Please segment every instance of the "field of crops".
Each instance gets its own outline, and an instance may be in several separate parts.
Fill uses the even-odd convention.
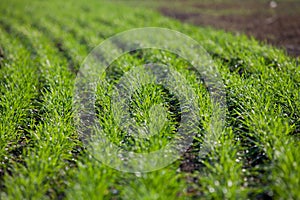
[[[258,42],[243,35],[237,36],[221,31],[184,24],[162,16],[154,11],[137,8],[127,7],[125,3],[91,0],[87,2],[76,0],[62,2],[57,0],[43,1],[1,0],[0,7],[0,199],[176,199],[300,199],[300,69],[297,59],[286,56],[285,52]],[[197,41],[206,50],[213,60],[220,74],[225,90],[226,115],[221,126],[217,129],[218,135],[210,151],[204,156],[200,155],[204,135],[211,132],[213,102],[203,80],[191,67],[189,62],[169,52],[150,49],[131,52],[123,55],[113,62],[106,71],[105,83],[97,85],[96,99],[97,121],[104,131],[109,140],[125,149],[136,152],[149,152],[159,149],[175,137],[181,113],[178,109],[178,99],[169,91],[157,84],[146,84],[131,95],[129,104],[131,115],[137,123],[152,123],[153,116],[158,121],[162,118],[166,118],[164,125],[156,136],[149,139],[135,138],[121,131],[116,124],[110,105],[113,86],[119,82],[124,74],[136,66],[158,61],[182,74],[195,92],[199,108],[199,127],[193,130],[195,134],[191,147],[176,161],[164,168],[146,173],[141,172],[129,173],[116,170],[94,158],[77,129],[76,112],[73,105],[75,81],[82,62],[94,48],[106,39],[120,32],[139,27],[164,27],[184,33]],[[165,116],[157,115],[150,107],[155,104],[167,111]],[[112,44],[116,47],[122,49],[122,44]],[[106,49],[109,55],[111,49]]]

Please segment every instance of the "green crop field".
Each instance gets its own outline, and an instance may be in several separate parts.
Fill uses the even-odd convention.
[[[77,0],[67,1],[43,1],[1,0],[0,5],[0,199],[174,199],[300,199],[300,67],[297,59],[287,56],[284,51],[262,43],[243,35],[237,36],[220,30],[198,27],[169,19],[150,9],[128,7],[126,3],[91,0],[86,2]],[[166,120],[159,133],[149,139],[135,138],[121,131],[115,122],[110,103],[113,86],[119,82],[124,74],[136,66],[158,61],[181,73],[195,93],[199,108],[199,126],[192,131],[195,135],[191,147],[176,161],[161,169],[149,172],[126,173],[112,168],[93,157],[77,129],[76,112],[73,105],[75,81],[82,62],[95,47],[108,38],[123,31],[142,27],[160,27],[172,29],[188,35],[199,43],[211,57],[218,70],[225,89],[226,116],[210,151],[204,156],[200,156],[204,135],[211,131],[213,103],[210,99],[210,95],[199,74],[192,70],[189,62],[171,53],[153,49],[148,49],[127,53],[111,63],[105,74],[105,82],[97,85],[96,100],[95,106],[98,122],[109,140],[127,150],[138,152],[150,152],[161,148],[175,136],[181,114],[178,99],[162,86],[157,84],[147,84],[135,91],[130,98],[129,104],[131,116],[139,124],[147,123],[151,125],[153,117],[157,121]],[[159,115],[155,109],[164,109],[166,115]],[[109,55],[111,49],[106,49]]]

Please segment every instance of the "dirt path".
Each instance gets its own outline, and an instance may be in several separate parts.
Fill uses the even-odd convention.
[[[213,4],[214,1],[207,2],[203,1],[188,0],[174,1],[170,4],[170,0],[164,0],[165,4],[161,4],[158,8],[164,15],[178,19],[184,22],[192,23],[198,25],[209,26],[229,31],[238,33],[242,32],[273,45],[286,49],[289,54],[296,57],[300,57],[300,0],[289,0],[277,2],[273,1],[263,1],[247,0],[243,1],[233,0],[223,0]]]

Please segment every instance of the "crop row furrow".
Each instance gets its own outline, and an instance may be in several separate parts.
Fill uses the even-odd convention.
[[[12,174],[15,166],[24,162],[24,156],[23,151],[28,147],[31,137],[29,131],[33,126],[35,122],[34,115],[35,117],[37,108],[35,104],[35,101],[38,97],[37,89],[39,84],[39,78],[36,74],[38,73],[38,66],[35,59],[31,58],[31,53],[28,48],[22,41],[24,37],[21,39],[14,37],[12,32],[8,33],[6,32],[7,30],[0,27],[0,42],[5,52],[6,58],[3,62],[3,67],[0,71],[1,82],[0,83],[0,141],[0,183],[1,191],[3,186],[3,175]]]
[[[62,55],[68,62],[70,70],[74,72],[79,68],[80,62],[82,62],[83,58],[81,55],[85,55],[86,53],[83,46],[78,45],[78,42],[74,42],[74,39],[65,33],[57,24],[53,23],[49,23],[45,18],[45,16],[33,15],[29,10],[25,17],[20,13],[12,13],[11,18],[15,20],[21,21],[29,27],[30,27],[30,31],[35,30],[46,36],[50,40],[51,40],[49,44],[53,43],[54,48],[57,49],[57,53]]]
[[[278,175],[274,175],[278,169],[284,167],[285,171],[288,174],[281,173],[282,178],[286,176],[294,170],[291,162],[284,163],[279,159],[276,158],[276,154],[282,154],[279,158],[287,157],[284,153],[286,149],[290,149],[291,152],[296,152],[298,147],[294,147],[294,142],[288,143],[293,139],[289,135],[293,130],[293,126],[289,125],[287,116],[276,98],[276,93],[280,92],[280,89],[274,90],[275,84],[269,84],[269,77],[273,77],[275,80],[279,73],[270,68],[267,73],[261,77],[261,80],[254,79],[247,81],[243,87],[237,87],[236,92],[241,99],[239,105],[235,110],[237,118],[241,125],[241,130],[242,136],[245,141],[244,145],[248,146],[252,143],[254,148],[245,149],[250,159],[248,159],[252,164],[251,168],[246,169],[249,173],[247,178],[250,179],[249,184],[256,185],[258,180],[261,184],[265,179],[265,192],[263,195],[268,196],[277,195],[279,194],[278,189],[282,192],[281,188],[287,188],[293,195],[293,190],[288,189],[289,185],[281,185],[281,187],[274,187],[273,178],[280,179]],[[294,91],[292,84],[286,84],[288,87],[287,91]],[[294,154],[292,154],[290,159],[297,165],[297,162]],[[289,77],[285,78],[285,83],[289,83]],[[287,99],[291,94],[286,93]],[[255,99],[252,94],[257,94]],[[282,75],[280,79],[286,77]],[[260,153],[255,155],[255,151]],[[262,81],[267,83],[261,84]],[[247,130],[243,129],[247,126]],[[260,177],[256,175],[260,173]],[[261,188],[257,188],[257,190],[261,190]],[[267,88],[266,85],[270,85]]]
[[[30,142],[31,145],[23,151],[24,157],[22,161],[25,164],[15,166],[11,176],[7,174],[5,178],[6,185],[11,185],[7,190],[7,197],[14,198],[40,198],[47,194],[52,196],[55,195],[58,197],[62,195],[61,191],[67,184],[64,180],[69,168],[72,164],[73,155],[72,151],[77,147],[76,136],[72,124],[72,99],[73,75],[68,72],[67,63],[64,57],[60,57],[58,52],[51,45],[51,41],[33,29],[30,29],[30,35],[25,26],[18,25],[21,33],[28,38],[28,41],[32,41],[38,53],[34,64],[39,67],[36,73],[42,78],[45,84],[41,87],[36,87],[36,92],[40,92],[42,101],[39,110],[39,116],[41,120],[33,124],[35,127],[28,130],[31,135]],[[10,23],[16,25],[11,19]],[[25,191],[32,191],[26,194]],[[33,73],[33,70],[27,70]],[[21,177],[27,177],[25,180]],[[45,162],[47,160],[50,162]]]
[[[29,41],[27,37],[19,31],[18,32],[17,28],[12,26],[9,22],[5,20],[5,18],[0,20],[0,26],[9,34],[20,39],[23,44],[24,42],[24,46],[25,45],[29,52],[31,52],[31,56],[33,57],[37,55],[37,51],[35,49],[33,44]]]
[[[90,180],[92,180],[88,177],[86,177],[87,172],[83,169],[85,169],[84,167],[79,175],[78,173],[79,180],[78,181],[78,185],[79,185],[83,188],[81,189],[85,189],[85,187],[93,184],[97,184],[98,183],[91,182],[88,184],[86,183],[87,179]],[[168,178],[166,177],[161,177],[159,174],[155,176],[151,176],[151,179],[148,178],[143,181],[147,181],[151,180],[153,181],[155,180],[159,180],[163,181]],[[83,194],[80,190],[75,190],[77,191],[70,190],[72,191],[76,194],[80,196],[80,195],[84,195]],[[134,179],[130,178],[130,176],[129,176],[126,178],[128,183],[129,182],[131,184],[129,180],[133,181],[134,184]],[[101,168],[103,167],[98,167],[100,168],[96,168],[97,170],[101,172]],[[67,193],[74,198],[74,194],[70,193]],[[94,164],[96,163],[88,163],[85,165],[89,165]],[[175,179],[174,180],[174,185],[177,181],[177,178]],[[159,188],[155,188],[155,190],[159,191]],[[120,179],[120,176],[119,178],[115,177],[113,178],[116,179]],[[174,189],[175,195],[177,190],[175,190]],[[94,172],[94,174],[99,174],[96,172]],[[65,22],[63,22],[67,24],[69,23]],[[61,21],[59,22],[63,24]],[[125,187],[123,186],[119,186],[121,187]],[[119,187],[118,185],[117,188],[119,188]],[[130,59],[129,56],[128,59]],[[139,189],[137,188],[136,188],[137,190]],[[66,19],[65,17],[64,19]],[[84,175],[85,173],[85,177]],[[128,185],[127,183],[126,185]],[[132,194],[134,194],[133,192]],[[87,193],[86,195],[88,195]],[[123,193],[122,195],[124,195]],[[175,174],[175,171],[174,172]],[[170,185],[171,187],[171,184]]]
[[[119,186],[115,185],[116,188],[120,190],[121,190],[122,187],[124,190],[128,190],[124,189],[124,185],[130,185],[129,189],[133,192],[130,193],[131,195],[124,193],[121,194],[121,196],[129,198],[136,193],[134,191],[135,189],[137,193],[141,189],[139,188],[139,184],[136,185],[135,181],[136,177],[131,175],[128,176],[126,176],[126,179],[116,176],[114,179],[126,182],[126,183]],[[141,181],[147,183],[147,186],[151,184],[146,182],[150,182],[157,181],[161,181],[165,182],[165,180],[169,179],[169,178],[165,176],[161,176],[161,174],[159,173],[153,173],[151,174],[153,175],[144,177]],[[102,32],[105,31],[110,31],[111,27],[107,27],[102,25],[103,24],[94,24],[88,23],[86,24],[85,25],[85,32],[87,32],[88,33],[84,36],[87,37],[90,30],[95,30],[100,27]],[[131,65],[136,64],[140,62],[139,59],[129,55],[126,55],[124,61],[129,60],[131,61]],[[86,179],[87,177],[82,178],[80,173],[79,175],[80,179],[78,180],[78,184],[84,189],[86,186]],[[173,181],[166,185],[166,189],[167,188],[173,187],[179,183],[177,183],[179,179],[177,177],[171,180]],[[123,64],[122,61],[116,64],[118,65],[116,66],[126,69],[127,66],[128,68],[128,62],[123,62]],[[172,196],[177,194],[181,189],[182,191],[182,186],[181,184],[179,188],[178,186],[173,189],[173,193]],[[176,168],[174,169],[169,169],[167,170],[169,174],[176,174],[175,170],[176,170]],[[65,24],[69,24],[67,20],[66,16],[63,20]],[[160,188],[154,188],[153,188],[155,191],[160,193]],[[79,191],[73,192],[76,194],[82,194],[80,190]],[[82,170],[82,175],[88,173],[84,170]],[[70,193],[69,194],[74,198],[74,194]],[[91,182],[87,186],[89,185],[96,184]],[[112,48],[113,48],[117,47],[112,44]],[[110,56],[108,51],[106,56]],[[85,184],[79,184],[81,183],[85,183]],[[93,37],[93,33],[92,31],[92,35]],[[104,54],[105,56],[105,52],[103,52]],[[97,174],[97,172],[94,173]]]

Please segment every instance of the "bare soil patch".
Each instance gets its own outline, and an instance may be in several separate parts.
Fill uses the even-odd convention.
[[[300,57],[300,1],[295,0],[282,2],[268,1],[260,2],[252,0],[241,1],[233,0],[225,0],[217,3],[205,2],[197,2],[192,0],[182,1],[178,1],[174,4],[163,5],[158,8],[164,15],[178,19],[184,22],[192,23],[196,25],[208,26],[237,33],[245,33],[250,36],[253,36],[259,40],[264,41],[270,44],[286,49],[288,54],[296,57]]]

